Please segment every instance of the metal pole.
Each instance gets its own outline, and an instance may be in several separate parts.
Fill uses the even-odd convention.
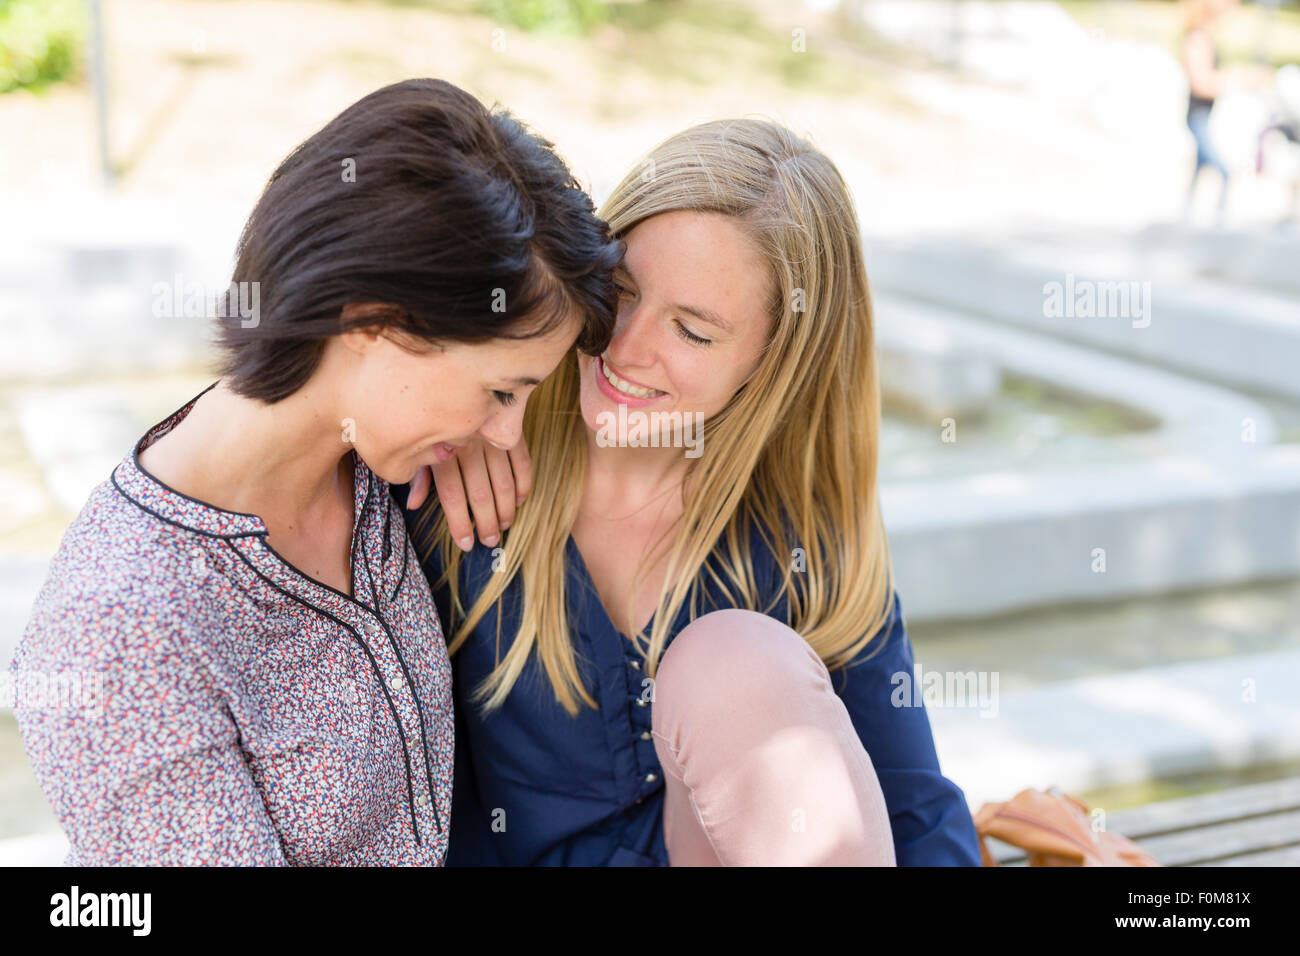
[[[97,131],[98,150],[104,185],[110,189],[114,186],[115,176],[110,153],[106,53],[103,35],[101,0],[87,0],[91,37],[91,76]]]
[[[1261,0],[1261,5],[1264,9],[1259,18],[1259,26],[1256,41],[1256,59],[1259,64],[1271,67],[1270,50],[1272,46],[1272,35],[1276,27],[1279,0]]]

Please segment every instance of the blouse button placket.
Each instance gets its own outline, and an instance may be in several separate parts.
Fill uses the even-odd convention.
[[[385,681],[395,708],[400,716],[402,727],[407,737],[412,770],[417,782],[424,779],[423,770],[426,757],[424,747],[421,743],[420,720],[413,693],[406,679],[400,672],[390,674]],[[401,664],[384,628],[378,622],[365,622],[361,629],[375,642],[374,649],[377,660],[388,662],[387,669],[381,662],[381,671],[393,668],[400,669]],[[427,801],[421,805],[417,795],[417,804],[427,807]]]
[[[400,723],[400,728],[407,740],[412,785],[415,790],[415,806],[422,813],[429,810],[431,802],[426,779],[425,763],[426,757],[421,735],[419,717],[412,692],[408,692],[409,685],[401,673],[391,673],[383,682],[390,692],[390,696]],[[358,628],[372,643],[371,650],[382,672],[400,669],[401,665],[394,647],[382,625],[375,621],[363,621]]]
[[[400,667],[400,663],[383,627],[375,622],[367,622],[362,625],[363,630],[374,642],[373,650],[377,660],[381,662],[381,670],[391,670]],[[402,673],[390,673],[385,682],[388,688],[393,694],[393,703],[402,715],[404,726],[418,728],[418,722],[411,696],[402,692],[408,687]],[[414,748],[418,754],[420,748]]]

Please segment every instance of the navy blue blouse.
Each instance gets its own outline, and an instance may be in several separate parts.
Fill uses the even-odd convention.
[[[633,643],[616,629],[605,611],[578,548],[570,536],[565,553],[570,620],[580,675],[601,710],[581,704],[580,715],[571,718],[559,704],[536,654],[531,657],[503,707],[485,718],[468,695],[493,669],[497,659],[497,611],[491,608],[453,658],[456,747],[447,865],[571,865],[668,866],[661,825],[665,782],[651,736],[651,703],[643,701],[642,662]],[[897,595],[885,638],[877,637],[847,669],[834,672],[831,679],[877,772],[889,812],[898,865],[981,865],[973,819],[961,789],[941,774],[925,707],[895,707],[890,704],[893,673],[913,671],[913,652]],[[754,534],[753,562],[763,608],[777,598],[769,614],[788,624],[788,600],[779,593],[780,572],[763,542]],[[493,549],[477,544],[461,563],[461,599],[468,608],[492,573]],[[516,578],[504,596],[500,657],[504,657],[519,622],[521,585]],[[449,589],[433,587],[434,600],[448,638],[453,634]],[[702,591],[704,611],[726,607],[712,582]],[[432,586],[444,569],[436,553],[423,566]],[[668,642],[689,622],[689,607],[683,607]],[[398,502],[405,502],[406,487],[393,489]]]

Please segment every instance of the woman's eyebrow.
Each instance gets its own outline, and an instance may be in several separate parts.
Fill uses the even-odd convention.
[[[734,327],[715,312],[711,310],[682,304],[674,304],[673,308],[693,316],[701,321],[711,324],[728,333],[734,333]],[[640,285],[631,271],[625,264],[620,264],[615,270],[626,275],[633,285]]]
[[[734,331],[733,327],[719,315],[711,310],[681,304],[677,304],[673,307],[691,315],[702,321],[713,325],[729,333]]]

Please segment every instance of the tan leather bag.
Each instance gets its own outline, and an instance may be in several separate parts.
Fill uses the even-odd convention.
[[[1088,805],[1055,787],[1045,790],[1025,789],[1005,803],[985,803],[974,816],[984,866],[1000,865],[987,847],[985,838],[990,837],[1026,850],[1028,866],[1130,866],[1157,867],[1162,865],[1132,841],[1116,833],[1094,830],[1090,824]]]

